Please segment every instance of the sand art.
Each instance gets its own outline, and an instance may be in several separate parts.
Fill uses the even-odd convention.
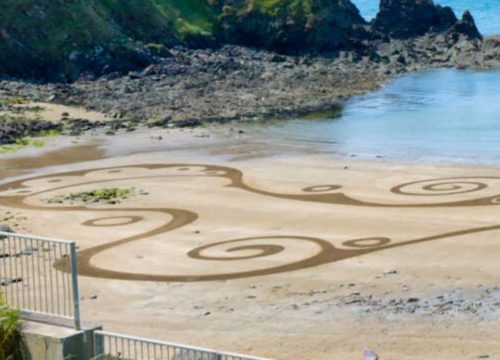
[[[92,212],[98,216],[82,223],[82,227],[117,227],[138,224],[145,220],[144,213],[160,213],[169,217],[168,221],[150,230],[82,250],[78,254],[80,275],[113,279],[148,281],[175,281],[179,282],[225,280],[281,273],[314,267],[383,250],[458,236],[500,229],[500,224],[466,229],[395,242],[382,234],[376,234],[372,237],[346,240],[342,242],[342,247],[335,246],[325,239],[287,234],[229,239],[201,245],[187,252],[186,257],[202,261],[223,261],[248,260],[268,257],[285,251],[287,246],[297,241],[310,243],[316,250],[302,259],[263,268],[225,273],[186,275],[153,274],[110,270],[91,263],[93,257],[109,249],[163,234],[193,223],[199,218],[199,214],[188,209],[165,208],[151,200],[151,208],[74,205],[50,205],[26,200],[57,191],[68,191],[77,186],[94,186],[112,181],[118,181],[147,179],[161,182],[165,179],[177,179],[181,182],[184,177],[202,177],[221,178],[227,181],[225,187],[268,197],[345,206],[412,208],[457,207],[495,205],[500,205],[500,196],[496,195],[471,199],[437,202],[377,203],[354,198],[342,192],[342,186],[337,184],[305,186],[298,194],[285,194],[268,191],[248,185],[244,179],[243,173],[237,169],[223,166],[179,164],[149,164],[73,171],[57,174],[40,176],[4,184],[0,187],[1,203],[12,208],[61,212]],[[406,183],[389,189],[392,194],[424,198],[474,193],[488,188],[488,184],[481,181],[500,180],[496,177],[464,177],[435,179]],[[223,256],[210,254],[210,250],[218,247],[224,250]],[[60,263],[54,266],[64,270],[68,264]]]

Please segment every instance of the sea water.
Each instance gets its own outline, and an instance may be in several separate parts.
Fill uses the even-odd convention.
[[[338,116],[316,120],[294,120],[276,123],[259,130],[274,139],[309,144],[343,155],[370,158],[380,157],[397,160],[464,163],[485,163],[500,164],[500,71],[460,71],[453,69],[440,69],[423,72],[406,74],[393,79],[383,86],[380,91],[353,98],[347,102]],[[439,0],[440,4],[452,6],[458,14],[468,7],[475,16],[482,33],[500,33],[500,0]],[[353,0],[368,20],[377,12],[378,0]]]
[[[459,71],[452,69],[440,69],[423,72],[408,74],[395,78],[387,83],[381,90],[348,100],[339,115],[324,119],[308,120],[291,120],[266,126],[260,129],[271,139],[306,144],[346,156],[357,156],[363,158],[382,158],[395,160],[460,163],[500,163],[500,71]]]

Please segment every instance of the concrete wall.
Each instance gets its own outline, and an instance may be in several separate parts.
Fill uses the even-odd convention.
[[[25,347],[24,360],[87,360],[92,359],[94,346],[93,341],[93,331],[102,329],[102,326],[84,326],[84,330],[77,331],[73,329],[64,327],[28,321],[23,323],[23,328],[22,333]]]

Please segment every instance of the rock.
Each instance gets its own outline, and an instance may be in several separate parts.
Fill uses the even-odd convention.
[[[13,231],[9,225],[5,224],[0,224],[0,232],[3,232],[12,233]]]
[[[273,55],[270,60],[272,62],[277,62],[275,63],[284,62],[286,61],[286,57],[279,55]]]
[[[439,5],[435,5],[432,0],[381,0],[380,5],[380,9],[372,23],[372,28],[386,36],[399,39],[406,39],[411,37],[420,36],[430,31],[438,32],[448,30],[457,23],[457,19],[450,7],[443,7]]]
[[[142,72],[134,71],[132,71],[128,73],[129,78],[132,79],[140,79],[144,77],[144,73]]]
[[[174,125],[180,128],[196,127],[202,125],[202,123],[200,120],[194,119],[185,119],[187,120],[184,120],[176,121]]]
[[[249,6],[246,1],[237,1],[218,0],[214,1],[223,9],[220,19],[220,23],[216,25],[216,34],[221,42],[271,49],[279,52],[294,53],[308,51],[334,50],[348,48],[352,49],[361,46],[361,40],[366,38],[362,26],[366,24],[359,11],[350,1],[340,1],[308,0],[308,7],[300,6],[296,7],[296,11],[290,11],[294,4],[294,0],[286,0],[278,2],[273,6],[264,9],[259,6]]]
[[[461,20],[455,23],[453,30],[457,33],[465,35],[471,39],[482,39],[482,35],[480,33],[470,12],[466,10],[463,15]]]

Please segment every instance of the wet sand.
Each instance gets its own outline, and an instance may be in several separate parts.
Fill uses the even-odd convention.
[[[386,359],[474,359],[486,354],[492,359],[500,358],[499,259],[500,169],[496,167],[473,167],[368,161],[346,159],[303,144],[266,144],[266,140],[223,128],[186,131],[143,131],[111,138],[87,138],[100,146],[88,144],[86,137],[72,150],[56,148],[30,161],[33,151],[21,161],[12,155],[0,161],[4,181],[0,185],[0,210],[21,212],[27,219],[23,227],[32,234],[76,240],[79,246],[83,319],[103,324],[108,330],[282,359],[359,359],[365,346],[376,350]],[[134,187],[148,194],[133,196],[117,205],[47,204],[44,198],[101,187]]]

